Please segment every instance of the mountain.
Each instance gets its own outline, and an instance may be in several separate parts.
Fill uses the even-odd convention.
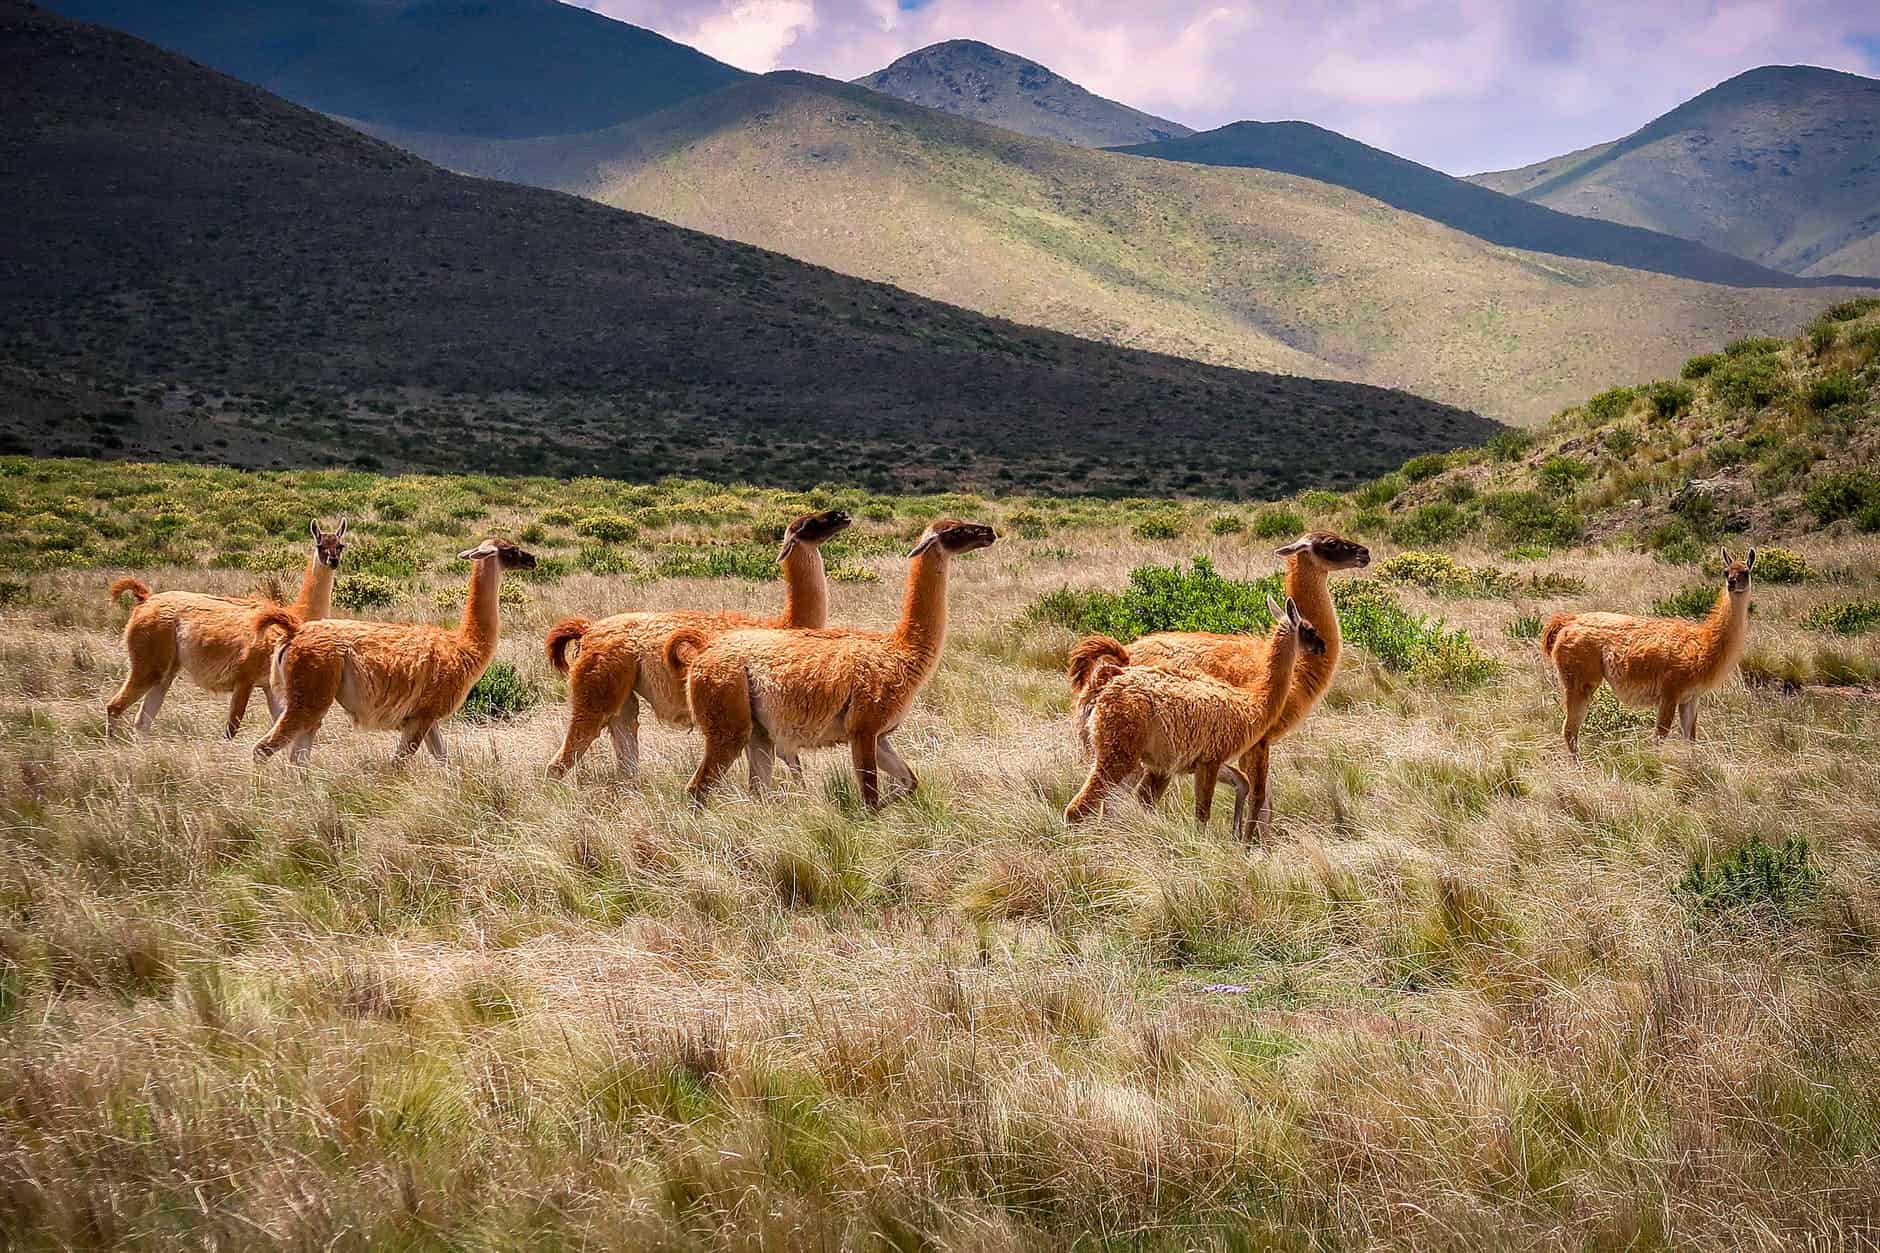
[[[950,40],[910,52],[883,69],[855,81],[859,85],[916,104],[945,111],[1032,136],[1091,148],[1163,141],[1192,133],[1189,127],[1142,112],[1094,94],[1036,62],[973,40]]]
[[[1470,181],[1566,212],[1668,232],[1789,272],[1811,275],[1846,273],[1880,277],[1880,99],[1880,80],[1807,66],[1769,66],[1745,72],[1695,97],[1624,138],[1520,169],[1477,175]]]
[[[589,130],[610,125],[738,81],[745,73],[652,32],[555,0],[161,0],[49,0],[49,7],[68,16],[121,29],[321,112],[451,134],[509,137]]]
[[[1549,254],[1599,261],[1657,273],[1739,286],[1794,286],[1794,277],[1690,241],[1649,230],[1564,213],[1459,179],[1306,122],[1265,123],[1244,121],[1184,138],[1119,148],[1128,154],[1210,165],[1265,169],[1335,184],[1497,244]]]
[[[520,141],[477,141],[375,128],[376,133],[458,170],[559,188],[1001,317],[1221,365],[1356,380],[1406,389],[1507,420],[1536,421],[1619,378],[1665,373],[1708,344],[1746,334],[1787,333],[1835,297],[1820,290],[1727,287],[1495,245],[1332,184],[1266,171],[1158,161],[1044,141],[808,74],[782,73],[755,78],[603,132]]]
[[[1396,391],[1217,368],[1014,325],[572,196],[453,175],[323,117],[116,32],[72,22],[14,0],[0,6],[0,138],[0,430],[9,451],[186,456],[251,465],[330,462],[649,477],[686,472],[802,487],[822,480],[895,485],[1253,493],[1366,476],[1416,450],[1479,440],[1497,428],[1478,416]]]

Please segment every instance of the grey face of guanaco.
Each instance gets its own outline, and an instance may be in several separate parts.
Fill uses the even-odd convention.
[[[1745,561],[1740,562],[1734,559],[1726,548],[1723,552],[1725,567],[1724,573],[1728,590],[1733,595],[1747,594],[1751,584],[1751,574],[1756,558],[1756,549],[1750,547]]]
[[[315,546],[315,554],[318,560],[330,568],[337,569],[346,546],[345,537],[348,527],[348,520],[342,517],[336,530],[330,534],[322,532],[317,520],[310,520],[310,530]]]
[[[1297,637],[1298,648],[1309,655],[1323,655],[1326,650],[1326,642],[1312,623],[1301,616],[1294,598],[1289,596],[1283,608],[1270,595],[1266,602],[1277,623],[1283,620]]]
[[[1309,533],[1290,543],[1275,550],[1275,554],[1284,557],[1308,550],[1316,561],[1327,569],[1336,570],[1367,567],[1371,559],[1368,547],[1333,533],[1320,531]]]
[[[787,528],[777,559],[780,564],[788,557],[798,543],[821,544],[849,527],[852,523],[852,516],[846,510],[834,509],[806,515],[797,519]]]
[[[509,540],[493,537],[483,541],[478,547],[458,553],[460,559],[475,561],[495,557],[503,570],[527,570],[535,568],[537,560],[533,554],[523,550]]]
[[[948,554],[955,555],[991,546],[998,538],[992,527],[943,517],[932,524],[908,556],[914,558],[937,544]]]

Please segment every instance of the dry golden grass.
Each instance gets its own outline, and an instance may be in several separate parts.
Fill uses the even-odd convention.
[[[1880,916],[1880,703],[1857,696],[1726,688],[1703,703],[1703,743],[1655,745],[1636,720],[1589,726],[1583,767],[1558,748],[1559,703],[1516,616],[1595,606],[1638,611],[1696,576],[1641,556],[1574,553],[1535,564],[1585,578],[1588,594],[1540,600],[1405,598],[1464,627],[1503,669],[1467,691],[1420,687],[1354,653],[1325,707],[1276,753],[1276,838],[1255,852],[1186,819],[1182,797],[1071,833],[1057,815],[1078,784],[1059,665],[1069,632],[1022,622],[1025,608],[1052,587],[1121,585],[1130,567],[1208,552],[1229,576],[1267,573],[1271,543],[1234,536],[1157,543],[1098,528],[1000,544],[955,565],[954,630],[941,671],[898,740],[927,790],[875,818],[859,809],[842,754],[812,759],[809,791],[754,803],[739,785],[703,815],[681,803],[697,740],[649,726],[643,779],[619,781],[603,744],[567,785],[542,778],[566,716],[557,700],[510,724],[450,724],[453,765],[388,765],[391,740],[328,721],[308,774],[249,761],[262,719],[220,743],[223,701],[178,684],[149,743],[105,742],[100,705],[119,677],[118,623],[96,570],[32,575],[26,605],[0,610],[0,1238],[8,1246],[1023,1248],[1074,1242],[1160,1247],[1864,1247],[1880,1234],[1880,1017],[1874,1013]],[[506,613],[500,657],[550,684],[538,640],[556,617],[644,605],[770,607],[776,588],[730,580],[627,581],[570,574]],[[1694,855],[1804,833],[1826,878],[1819,895],[1788,915],[1702,915],[1675,892]],[[1759,587],[1751,648],[1809,648],[1798,619],[1823,590]],[[881,581],[833,588],[832,621],[879,625],[892,619],[902,562],[864,556]],[[1879,547],[1801,544],[1815,565],[1871,573]],[[157,570],[155,585],[244,590],[239,571]],[[454,581],[433,573],[411,595],[432,606]]]

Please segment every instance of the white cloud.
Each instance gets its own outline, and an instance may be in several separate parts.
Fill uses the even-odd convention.
[[[858,77],[919,46],[949,38],[976,38],[1039,61],[1102,95],[1203,128],[1241,119],[1306,119],[1453,172],[1520,164],[1623,135],[1683,100],[1755,64],[1808,63],[1872,75],[1880,72],[1880,7],[1867,0],[1304,0],[933,0],[905,10],[894,0],[570,0],[658,31],[747,69],[797,68],[845,79]]]

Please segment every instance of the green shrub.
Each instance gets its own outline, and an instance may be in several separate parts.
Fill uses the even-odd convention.
[[[638,538],[641,530],[633,521],[617,513],[591,513],[581,517],[573,524],[576,535],[604,544],[617,544],[630,543]]]
[[[1242,533],[1246,528],[1246,523],[1239,514],[1227,513],[1216,516],[1210,520],[1208,531],[1215,535],[1226,535]]]
[[[542,525],[552,527],[570,527],[580,519],[581,513],[569,507],[553,507],[540,514],[538,520]]]
[[[1847,518],[1858,518],[1870,509],[1880,505],[1880,476],[1865,470],[1830,472],[1816,478],[1805,493],[1804,504],[1823,524]]]
[[[1440,501],[1421,506],[1411,511],[1391,529],[1392,538],[1403,544],[1443,544],[1453,542],[1477,525],[1477,516],[1447,501]]]
[[[1034,604],[1028,615],[1037,620],[1054,622],[1081,632],[1102,632],[1126,642],[1156,631],[1180,630],[1234,633],[1266,630],[1273,622],[1265,604],[1266,596],[1283,597],[1283,576],[1277,573],[1253,582],[1224,579],[1206,557],[1196,557],[1187,572],[1178,566],[1144,566],[1133,569],[1123,592],[1062,590],[1049,593]]]
[[[1630,457],[1637,449],[1641,442],[1636,431],[1629,427],[1617,427],[1607,432],[1601,443],[1601,449],[1608,456],[1622,460]]]
[[[340,576],[336,581],[332,596],[334,604],[349,610],[359,611],[388,606],[398,598],[399,586],[393,579],[373,573],[350,573]]]
[[[1282,506],[1261,511],[1254,519],[1252,530],[1256,537],[1265,539],[1290,538],[1302,535],[1309,528],[1306,519],[1296,511]]]
[[[1414,674],[1433,682],[1456,685],[1475,682],[1492,675],[1497,667],[1480,652],[1464,632],[1446,630],[1444,624],[1408,612],[1382,582],[1369,578],[1344,580],[1331,585],[1344,639],[1375,657],[1387,669]]]
[[[1862,396],[1862,390],[1853,375],[1845,369],[1830,372],[1810,381],[1805,394],[1805,399],[1810,408],[1817,411],[1823,411],[1854,402]]]
[[[1696,858],[1677,885],[1678,892],[1692,908],[1716,911],[1757,910],[1786,915],[1795,907],[1812,899],[1820,890],[1823,875],[1813,863],[1809,843],[1804,837],[1792,836],[1776,847],[1763,842],[1759,836],[1751,836],[1748,841],[1721,859]]]
[[[1780,352],[1785,346],[1785,341],[1770,337],[1743,337],[1727,344],[1723,351],[1725,358],[1737,358],[1749,356],[1765,356]]]
[[[1557,495],[1569,493],[1578,483],[1592,477],[1595,468],[1580,458],[1563,454],[1555,454],[1547,457],[1539,469],[1538,478],[1543,487]]]
[[[1149,540],[1161,540],[1179,538],[1186,529],[1186,519],[1178,512],[1170,510],[1147,514],[1139,518],[1132,527],[1132,534],[1137,538]]]
[[[1773,356],[1751,354],[1731,356],[1719,365],[1709,377],[1708,384],[1719,400],[1735,408],[1744,410],[1764,407],[1788,390],[1789,380],[1781,361]]]
[[[376,518],[382,522],[398,522],[407,521],[415,516],[416,508],[412,502],[400,496],[388,494],[376,497],[372,503]]]
[[[1834,321],[1825,318],[1819,319],[1808,328],[1807,336],[1810,352],[1818,358],[1833,348],[1839,337],[1840,328]]]
[[[1511,545],[1534,543],[1555,547],[1570,546],[1581,537],[1582,523],[1579,516],[1560,502],[1538,491],[1512,491],[1493,494],[1484,498],[1482,507],[1497,523],[1503,539]]]
[[[720,543],[666,550],[657,560],[651,572],[655,578],[737,578],[763,582],[777,579],[779,572],[775,550],[768,546],[751,543]]]
[[[1880,599],[1866,599],[1845,601],[1821,605],[1809,611],[1802,619],[1803,624],[1810,629],[1843,635],[1861,634],[1880,624]]]
[[[1442,499],[1452,504],[1464,504],[1475,500],[1478,494],[1475,484],[1467,480],[1458,478],[1446,482],[1441,489]]]
[[[637,574],[639,567],[628,556],[617,549],[590,545],[580,550],[576,559],[579,568],[589,573],[600,575],[626,575]]]
[[[1014,535],[1026,539],[1037,539],[1046,537],[1050,532],[1050,526],[1044,515],[1034,510],[1024,509],[1013,512],[1006,519],[1007,526]]]
[[[1376,577],[1388,582],[1413,585],[1433,594],[1466,597],[1493,597],[1510,595],[1519,584],[1512,575],[1492,567],[1470,567],[1445,554],[1407,550],[1380,565]]]
[[[1647,394],[1653,412],[1658,418],[1667,419],[1678,416],[1689,410],[1695,399],[1695,389],[1685,382],[1662,380],[1652,384]]]
[[[1621,386],[1607,389],[1588,399],[1581,408],[1586,417],[1595,423],[1602,424],[1613,420],[1623,415],[1637,399],[1638,393],[1634,388]]]
[[[342,561],[342,570],[347,573],[373,575],[389,580],[408,579],[416,576],[427,564],[419,549],[417,541],[409,538],[374,536],[363,536],[350,541]]]
[[[1411,483],[1421,482],[1435,476],[1449,467],[1449,457],[1444,453],[1427,453],[1408,459],[1400,469],[1400,473]]]
[[[1392,472],[1362,485],[1353,492],[1354,502],[1362,507],[1372,508],[1389,504],[1405,489],[1406,481],[1403,474]]]
[[[1501,462],[1512,462],[1523,456],[1533,442],[1533,435],[1527,431],[1510,428],[1496,433],[1487,443],[1485,447],[1494,459]]]
[[[1843,322],[1855,320],[1870,312],[1880,310],[1880,297],[1861,297],[1838,303],[1827,310],[1824,316],[1834,321]]]
[[[1312,489],[1302,493],[1297,497],[1300,507],[1316,513],[1321,514],[1338,509],[1343,501],[1337,493],[1322,489]]]
[[[1711,353],[1697,356],[1687,360],[1681,371],[1681,376],[1684,380],[1693,381],[1705,378],[1711,375],[1724,358],[1719,354]]]
[[[1692,584],[1654,602],[1651,612],[1656,616],[1701,620],[1708,617],[1718,597],[1718,588],[1710,584]]]
[[[465,698],[461,711],[464,717],[475,722],[507,721],[526,713],[542,703],[544,695],[540,684],[525,678],[513,664],[507,661],[495,661],[487,668]]]
[[[1756,580],[1771,584],[1795,584],[1807,581],[1815,576],[1815,572],[1805,557],[1795,550],[1779,546],[1768,546],[1757,550],[1757,558],[1753,573]]]
[[[18,607],[27,604],[30,598],[30,589],[26,583],[12,580],[0,580],[0,608]]]
[[[1576,576],[1553,572],[1541,572],[1529,576],[1526,585],[1529,592],[1536,595],[1545,596],[1582,595],[1588,590],[1586,581]]]
[[[1524,613],[1517,616],[1506,625],[1505,632],[1510,638],[1518,640],[1538,640],[1544,626],[1539,614]]]

